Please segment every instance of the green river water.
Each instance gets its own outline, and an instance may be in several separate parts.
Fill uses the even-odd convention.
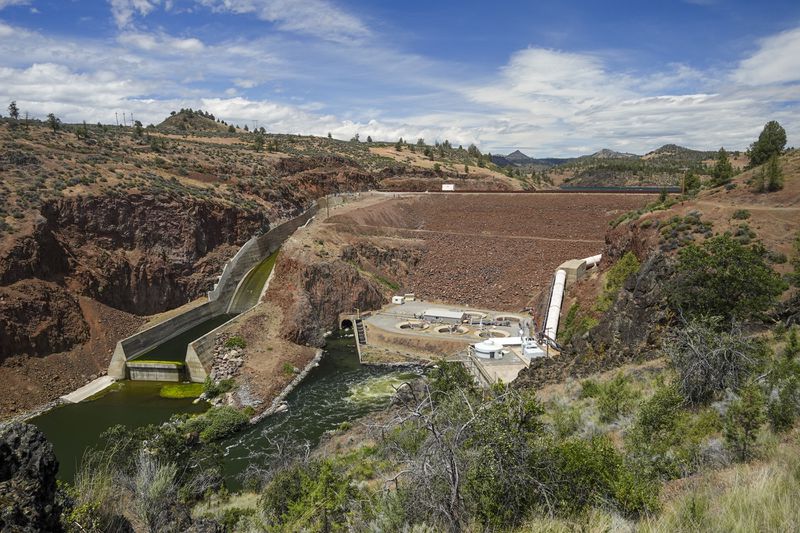
[[[299,446],[306,442],[316,446],[324,432],[337,428],[342,422],[351,421],[387,405],[397,385],[417,375],[413,370],[363,366],[359,364],[352,334],[329,338],[325,355],[319,364],[287,398],[288,411],[271,416],[223,442],[225,453],[224,469],[228,488],[235,490],[241,487],[240,475],[250,463],[267,464],[272,458],[268,439],[285,438]],[[146,382],[122,382],[118,388],[96,399],[54,409],[30,421],[42,430],[53,445],[60,464],[59,478],[72,481],[85,449],[97,443],[102,432],[116,423],[132,427],[164,422],[174,413],[197,413],[207,409],[207,404],[192,404],[191,400],[164,399],[157,395],[162,384]]]

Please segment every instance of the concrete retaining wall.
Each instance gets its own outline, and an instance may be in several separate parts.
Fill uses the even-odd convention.
[[[221,301],[226,303],[226,310],[231,303],[237,288],[248,272],[264,259],[279,249],[283,243],[298,227],[302,226],[316,214],[318,208],[316,204],[300,215],[277,226],[265,234],[252,238],[243,245],[234,257],[225,265],[222,276],[214,289],[208,293],[209,301]],[[243,310],[229,310],[229,312],[243,311]]]
[[[154,381],[181,382],[184,378],[184,369],[183,365],[155,363],[146,363],[148,362],[137,363],[136,361],[127,363],[127,368],[129,379],[139,381]]]
[[[208,302],[118,342],[115,349],[108,371],[108,375],[117,379],[127,379],[125,367],[127,361],[140,355],[154,346],[172,338],[207,320],[224,313],[226,305],[222,302]]]
[[[278,249],[289,236],[299,227],[305,225],[316,213],[318,208],[316,203],[301,215],[279,225],[265,234],[252,238],[243,245],[237,253],[224,267],[222,276],[214,289],[208,293],[208,302],[118,342],[108,369],[108,375],[117,379],[140,379],[126,370],[129,361],[145,352],[154,346],[172,338],[207,320],[226,313],[238,286],[247,273],[262,260]],[[204,381],[213,355],[213,336],[209,334],[193,343],[194,347],[187,350],[188,374],[193,381]],[[146,376],[146,372],[142,371],[135,375]]]

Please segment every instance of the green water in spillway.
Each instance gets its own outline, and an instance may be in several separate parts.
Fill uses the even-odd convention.
[[[287,398],[288,411],[271,416],[224,441],[224,471],[228,488],[235,490],[241,487],[241,475],[249,464],[267,465],[273,458],[269,440],[281,439],[300,447],[306,442],[315,446],[325,432],[337,428],[342,422],[354,420],[388,405],[396,386],[419,375],[415,370],[363,366],[359,364],[352,332],[329,339],[325,355],[319,363]],[[208,407],[205,403],[194,405],[191,399],[181,400],[159,398],[161,383],[125,381],[118,384],[119,388],[94,400],[59,407],[32,420],[51,441],[60,464],[59,478],[72,481],[85,449],[98,443],[100,434],[114,424],[122,424],[132,428],[165,422],[174,413],[201,413]]]
[[[146,352],[134,358],[135,361],[172,361],[181,362],[185,361],[187,346],[194,341],[228,321],[237,315],[233,314],[225,314],[207,320],[172,338],[152,348]]]
[[[240,284],[232,300],[230,308],[232,312],[240,313],[252,307],[257,304],[263,288],[273,269],[279,252],[276,251],[262,261],[247,273],[245,277]]]
[[[40,428],[52,444],[59,462],[59,479],[72,481],[83,454],[86,449],[97,444],[101,433],[114,425],[121,424],[131,428],[140,427],[150,424],[160,424],[168,420],[173,414],[184,413],[201,413],[209,407],[206,403],[193,404],[191,399],[166,399],[159,396],[160,387],[165,383],[153,382],[124,381],[115,384],[111,390],[99,398],[75,404],[63,405],[33,419],[29,422]]]

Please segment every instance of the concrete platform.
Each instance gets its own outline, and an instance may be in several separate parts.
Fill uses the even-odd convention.
[[[80,388],[68,394],[61,397],[64,401],[72,403],[78,403],[104,390],[116,382],[115,378],[106,375],[96,379]]]

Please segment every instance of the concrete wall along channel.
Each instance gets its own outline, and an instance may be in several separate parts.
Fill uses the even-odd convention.
[[[136,360],[141,356],[157,346],[186,332],[203,323],[226,314],[239,314],[255,306],[258,302],[259,293],[254,300],[237,298],[237,293],[248,273],[273,253],[300,227],[304,225],[318,212],[320,202],[324,207],[327,199],[321,199],[302,214],[283,223],[266,233],[249,239],[225,266],[218,282],[214,289],[208,293],[208,301],[183,313],[118,342],[108,370],[108,375],[116,379],[127,379],[149,381],[181,381],[187,378],[194,382],[203,382],[208,374],[213,357],[214,340],[216,333],[240,317],[235,317],[188,344],[184,361],[171,362]]]

